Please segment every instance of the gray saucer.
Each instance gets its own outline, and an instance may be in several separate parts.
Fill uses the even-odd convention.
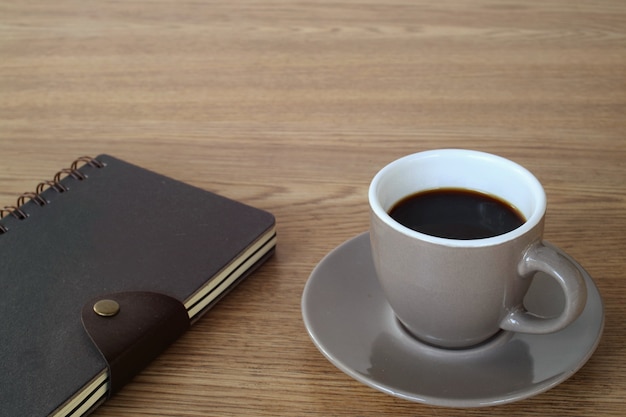
[[[490,341],[476,348],[459,351],[439,349],[421,343],[409,335],[398,322],[386,301],[377,281],[370,254],[369,233],[364,233],[346,242],[328,254],[313,271],[305,287],[302,300],[302,310],[304,322],[315,345],[338,368],[357,380],[386,393],[408,400],[435,405],[454,407],[475,407],[501,404],[520,400],[548,390],[567,379],[585,364],[597,347],[603,330],[604,316],[602,299],[592,279],[577,263],[585,278],[588,291],[588,303],[581,316],[564,330],[546,335],[515,334],[503,332]],[[556,282],[541,273],[536,275],[525,302],[529,310],[542,315],[557,315],[563,304],[563,297]]]

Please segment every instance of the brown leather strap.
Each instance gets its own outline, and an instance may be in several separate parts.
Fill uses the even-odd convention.
[[[110,383],[109,396],[115,393],[189,328],[190,324],[186,308],[179,300],[166,295],[149,292],[124,292],[99,296],[86,303],[82,310],[82,321],[85,329],[106,360],[109,370]],[[98,303],[103,300],[110,300],[103,303]]]

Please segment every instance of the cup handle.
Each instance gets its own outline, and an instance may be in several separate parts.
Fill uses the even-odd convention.
[[[518,266],[518,271],[522,279],[529,279],[537,272],[545,272],[559,283],[565,295],[565,307],[559,316],[552,318],[546,318],[538,316],[528,311],[521,305],[517,306],[508,313],[501,323],[501,329],[517,332],[543,334],[555,332],[564,328],[574,321],[582,312],[586,304],[587,294],[585,282],[579,268],[555,250],[538,242],[527,249]]]

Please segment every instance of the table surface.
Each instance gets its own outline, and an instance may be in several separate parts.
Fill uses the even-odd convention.
[[[121,392],[93,413],[94,417],[132,416],[281,415],[439,416],[534,415],[622,415],[626,402],[626,281],[624,275],[626,239],[626,3],[621,0],[575,1],[410,0],[260,1],[37,1],[1,3],[0,9],[0,206],[7,205],[80,155],[108,153],[181,180],[273,212],[277,219],[279,241],[276,256],[221,302]],[[301,294],[313,267],[334,247],[368,229],[367,187],[376,170],[402,155],[428,149],[451,147],[472,148],[505,156],[529,168],[543,182],[549,201],[545,238],[568,252],[588,270],[600,289],[606,306],[606,329],[596,353],[578,373],[552,390],[520,402],[491,408],[462,410],[438,408],[394,398],[357,382],[330,364],[310,341],[301,316]]]

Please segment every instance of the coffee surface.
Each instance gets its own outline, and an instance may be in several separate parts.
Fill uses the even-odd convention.
[[[398,222],[407,227],[419,232],[438,237],[463,240],[487,238],[506,233],[520,227],[525,221],[524,216],[515,208],[508,203],[496,197],[471,190],[452,188],[442,188],[415,193],[400,200],[389,211],[390,216]]]

